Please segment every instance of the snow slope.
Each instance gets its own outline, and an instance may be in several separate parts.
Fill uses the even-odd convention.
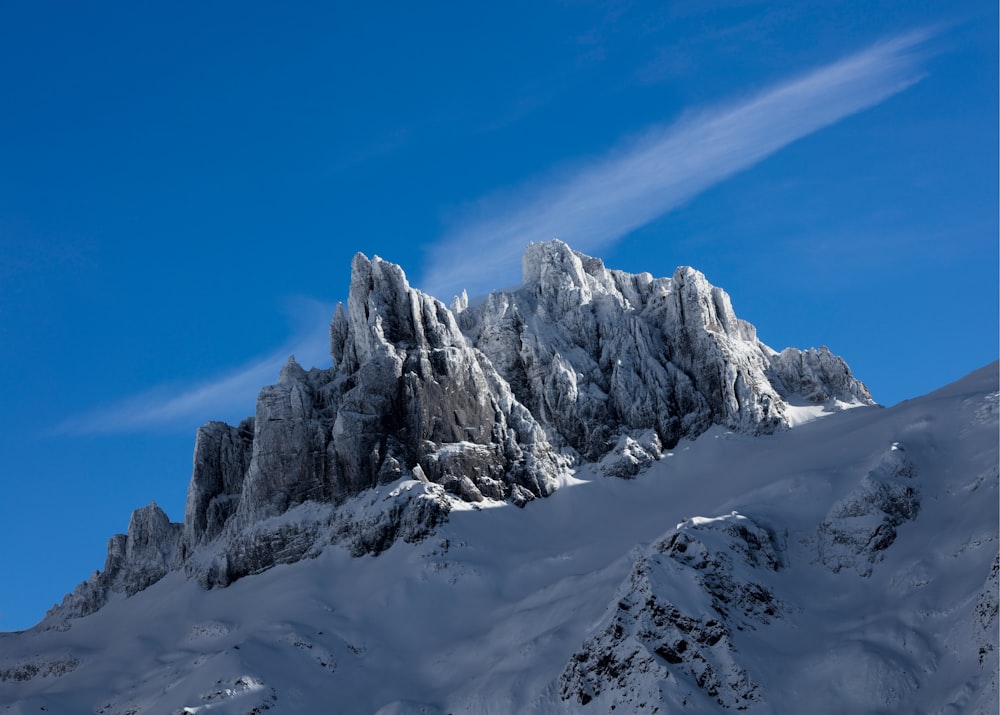
[[[998,370],[996,363],[932,394],[886,409],[869,406],[832,414],[774,435],[748,437],[714,427],[694,440],[683,440],[631,480],[605,477],[595,465],[581,467],[550,495],[519,508],[489,499],[473,504],[451,497],[452,510],[429,538],[414,544],[398,541],[379,555],[356,558],[342,545],[209,591],[177,570],[129,598],[114,592],[105,606],[86,618],[46,621],[28,632],[0,634],[0,713],[396,713],[593,713],[714,712],[736,707],[752,713],[993,713],[997,712]],[[377,487],[341,507],[362,510],[413,485],[400,482]],[[308,520],[308,506],[283,518]]]

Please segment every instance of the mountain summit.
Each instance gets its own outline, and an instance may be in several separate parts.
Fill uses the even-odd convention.
[[[171,524],[154,504],[135,512],[127,534],[111,539],[105,569],[68,596],[49,619],[83,616],[99,608],[113,592],[132,596],[172,570],[182,570],[205,587],[224,586],[244,576],[314,555],[331,543],[344,541],[355,555],[381,552],[399,538],[412,542],[426,537],[447,515],[454,502],[509,501],[519,506],[548,495],[583,461],[600,462],[609,475],[632,476],[679,442],[719,425],[743,434],[768,434],[790,427],[808,406],[817,411],[873,404],[867,388],[828,349],[776,352],[757,340],[755,327],[735,316],[728,295],[692,268],[678,268],[670,279],[611,270],[555,239],[528,247],[523,257],[524,283],[514,292],[495,292],[475,308],[459,297],[452,308],[410,286],[401,268],[378,257],[354,256],[347,305],[339,304],[330,326],[331,368],[306,370],[290,357],[276,384],[261,389],[255,415],[236,427],[213,421],[198,430],[183,525]],[[378,488],[397,483],[406,487],[389,508],[366,511],[362,519],[340,505]]]
[[[997,702],[997,370],[995,364],[937,393],[883,410],[829,349],[772,351],[733,310],[728,296],[693,268],[678,268],[669,279],[616,271],[556,240],[527,247],[523,285],[471,304],[464,294],[447,306],[409,285],[401,268],[376,257],[354,256],[348,302],[338,307],[330,326],[332,368],[306,370],[291,357],[274,384],[261,389],[255,415],[234,426],[212,421],[198,431],[183,523],[172,523],[155,503],[134,511],[127,532],[110,539],[106,564],[28,632],[0,636],[1,713],[54,712],[111,714],[312,712],[443,713],[700,712],[993,712]]]

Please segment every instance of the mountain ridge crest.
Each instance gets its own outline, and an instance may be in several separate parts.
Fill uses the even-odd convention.
[[[692,267],[679,267],[669,279],[608,269],[601,260],[572,250],[560,240],[529,244],[522,259],[524,283],[513,291],[496,291],[473,307],[463,293],[449,307],[409,285],[401,266],[359,252],[352,258],[349,300],[338,305],[329,328],[332,367],[306,370],[291,355],[274,384],[261,389],[254,415],[235,426],[213,421],[198,429],[183,524],[172,524],[155,504],[138,511],[139,525],[111,539],[106,566],[49,612],[46,622],[86,615],[100,608],[114,592],[130,596],[177,569],[206,587],[225,586],[241,577],[315,555],[328,543],[346,543],[353,554],[378,553],[398,539],[415,541],[433,532],[455,504],[505,501],[521,506],[550,494],[583,462],[602,462],[608,475],[632,477],[682,439],[694,438],[715,424],[750,436],[784,430],[796,423],[794,403],[811,403],[816,411],[874,404],[867,389],[829,349],[775,351],[759,341],[753,325],[736,317],[729,296]],[[424,485],[387,505],[381,516],[351,514],[368,490],[411,482]],[[270,531],[262,526],[308,502],[325,506],[321,515]]]

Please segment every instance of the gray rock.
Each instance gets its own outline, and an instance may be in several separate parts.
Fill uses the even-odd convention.
[[[612,450],[624,433],[654,429],[665,447],[673,447],[682,437],[695,437],[715,423],[746,434],[768,433],[788,427],[787,398],[814,400],[833,396],[854,404],[873,404],[866,388],[852,377],[845,363],[825,350],[775,352],[757,339],[755,327],[735,316],[728,295],[692,268],[679,267],[671,278],[654,279],[648,274],[632,274],[607,269],[600,260],[577,253],[558,240],[529,246],[524,256],[524,285],[516,291],[492,293],[481,305],[464,308],[458,317],[469,339],[487,355],[512,388],[516,396],[548,430],[554,443],[570,447],[587,460],[598,460]]]
[[[237,525],[241,527],[283,513],[293,506],[308,501],[331,502],[332,490],[327,478],[326,448],[329,441],[329,420],[324,420],[321,412],[322,402],[316,398],[323,385],[323,379],[313,379],[291,358],[283,369],[277,384],[262,389],[257,400],[251,456],[236,509]]]
[[[63,599],[62,603],[49,611],[43,623],[48,627],[56,627],[67,619],[89,615],[103,606],[112,592],[131,596],[157,582],[171,570],[175,562],[182,535],[182,525],[170,522],[166,514],[153,502],[149,506],[133,511],[126,534],[117,534],[110,539],[104,570],[96,572]]]
[[[452,313],[440,302],[409,287],[400,268],[376,258],[370,261],[359,254],[354,261],[346,329],[332,329],[330,334],[343,335],[343,342],[334,341],[333,354],[342,358],[335,368],[338,383],[347,386],[332,432],[342,483],[349,494],[375,485],[387,457],[391,457],[389,478],[418,466],[432,482],[450,482],[466,476],[480,493],[498,498],[539,497],[550,493],[564,465],[531,413],[516,400],[511,389],[484,354],[472,346],[459,329]]]
[[[183,552],[189,553],[200,544],[216,538],[234,512],[251,459],[253,444],[254,420],[250,417],[235,428],[221,422],[210,422],[198,429],[195,441],[192,475],[188,491],[184,519]]]
[[[80,665],[80,660],[74,654],[69,653],[61,655],[31,658],[12,663],[0,662],[0,682],[10,681],[19,682],[25,682],[36,678],[57,678],[73,671]]]
[[[226,586],[243,577],[263,572],[278,564],[292,563],[317,556],[330,544],[342,544],[355,556],[376,555],[389,548],[398,540],[408,543],[422,541],[446,518],[452,506],[443,487],[425,482],[404,479],[362,493],[337,505],[314,502],[303,502],[280,515],[264,519],[241,529],[232,529],[225,536],[197,550],[183,563],[187,574],[205,588]]]
[[[559,679],[560,698],[585,706],[595,700],[596,711],[645,712],[681,710],[695,701],[708,709],[731,708],[742,710],[762,699],[759,687],[735,658],[732,629],[751,629],[779,618],[783,607],[766,584],[767,574],[781,568],[781,551],[774,535],[751,520],[735,513],[716,519],[689,519],[640,555],[596,633],[570,658]]]
[[[640,433],[626,434],[621,435],[616,446],[599,462],[599,469],[605,476],[629,479],[635,477],[654,462],[662,457],[662,444],[655,430],[650,429]]]
[[[551,493],[576,459],[599,461],[608,476],[633,477],[682,437],[694,437],[715,423],[752,435],[787,427],[785,399],[794,394],[804,399],[871,403],[866,389],[852,377],[845,364],[826,350],[777,353],[758,341],[754,327],[735,316],[728,296],[692,268],[678,268],[671,279],[614,271],[558,241],[529,245],[523,260],[524,285],[516,291],[495,293],[473,307],[464,293],[448,309],[443,303],[410,287],[401,268],[379,258],[353,257],[348,304],[338,306],[329,329],[332,368],[306,370],[291,357],[274,384],[260,390],[255,415],[235,427],[212,421],[198,431],[183,525],[170,523],[155,506],[136,512],[128,533],[111,539],[106,567],[64,601],[63,615],[83,615],[99,608],[109,592],[136,593],[175,567],[209,587],[313,555],[331,543],[346,543],[353,553],[379,553],[397,540],[420,540],[446,517],[452,500],[507,500],[520,506]],[[355,513],[357,504],[390,484],[422,484],[419,490]]]
[[[978,653],[978,661],[982,672],[988,680],[988,687],[984,688],[984,701],[988,702],[989,698],[985,693],[992,693],[995,702],[1000,676],[1000,653],[998,653],[997,620],[1000,613],[1000,583],[997,578],[1000,574],[1000,555],[996,555],[989,574],[976,600],[973,641]],[[982,711],[987,711],[985,702]]]
[[[866,385],[854,378],[843,359],[831,353],[827,347],[800,351],[789,347],[779,353],[771,355],[768,371],[769,378],[784,395],[797,395],[814,404],[822,404],[835,400],[848,403],[872,404],[872,399]]]
[[[414,540],[445,518],[448,509],[444,498],[391,509],[361,522],[338,520],[336,508],[359,494],[400,479],[415,478],[438,484],[456,497],[470,501],[508,499],[519,505],[550,493],[567,463],[549,443],[544,431],[483,354],[467,342],[452,314],[438,301],[409,287],[400,267],[358,254],[352,264],[351,290],[347,307],[339,306],[330,327],[332,369],[305,371],[291,358],[275,384],[261,390],[251,436],[222,427],[206,428],[196,451],[196,469],[190,486],[185,569],[205,585],[223,585],[244,575],[311,555],[332,541],[348,540],[355,553],[378,553],[398,538]],[[302,504],[328,504],[327,515],[318,520],[290,523],[274,519]],[[206,551],[211,558],[188,558],[217,534],[219,542]]]
[[[881,457],[877,465],[865,475],[858,486],[847,496],[835,504],[819,527],[817,543],[820,561],[835,573],[847,568],[853,569],[863,576],[869,576],[875,564],[883,559],[885,550],[895,541],[898,526],[917,517],[920,509],[920,491],[915,464],[910,461],[901,445],[894,443]]]

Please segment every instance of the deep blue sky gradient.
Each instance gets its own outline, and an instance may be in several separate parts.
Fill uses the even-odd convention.
[[[924,394],[998,357],[997,7],[995,2],[846,1],[613,3],[571,2],[337,4],[333,3],[80,3],[12,1],[0,4],[0,372],[0,449],[5,456],[0,514],[0,631],[26,627],[103,562],[106,539],[126,528],[130,511],[155,499],[174,520],[181,520],[196,426],[210,419],[235,420],[252,413],[257,385],[274,380],[283,357],[294,349],[304,363],[324,365],[325,325],[336,302],[346,298],[350,259],[357,250],[398,262],[419,287],[443,238],[461,233],[486,206],[586,168],[653,130],[736,103],[890,38],[920,30],[919,82],[874,106],[800,139],[600,250],[608,266],[669,276],[677,265],[693,265],[731,294],[735,309],[774,348],[827,345],[846,360],[884,405]],[[156,410],[180,395],[187,400],[169,413]]]

